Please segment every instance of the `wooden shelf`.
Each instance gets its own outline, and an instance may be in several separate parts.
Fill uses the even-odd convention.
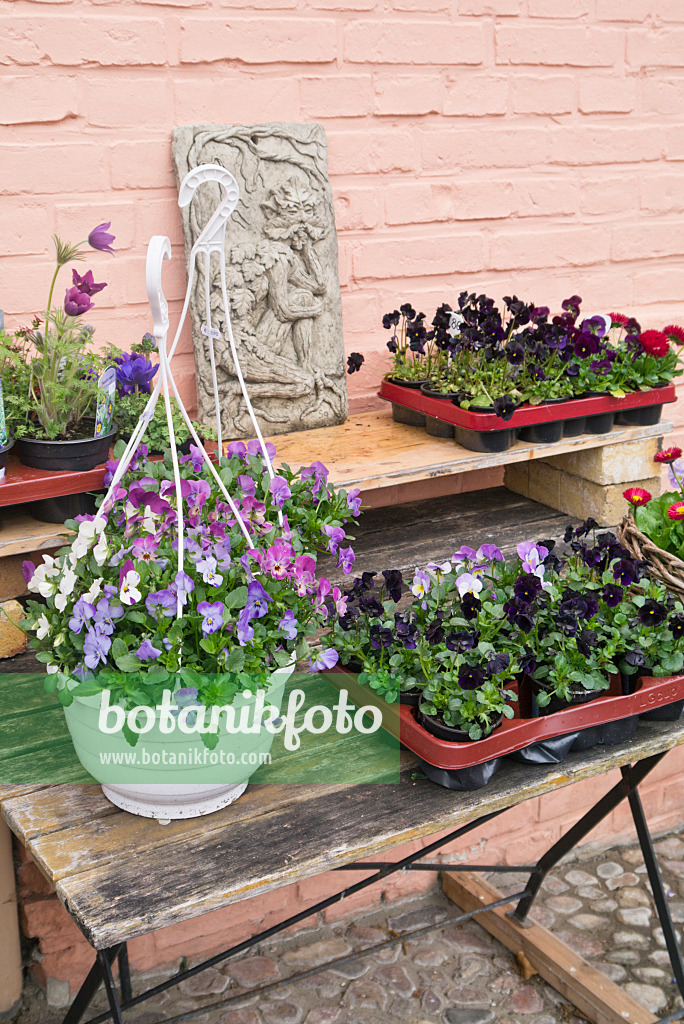
[[[0,528],[0,558],[10,556],[53,549],[60,546],[68,534],[64,527],[58,524],[42,522],[26,514],[19,509],[3,513]]]
[[[27,467],[20,463],[16,456],[11,455],[8,461],[4,478],[0,483],[0,507],[4,507],[46,498],[57,497],[102,489],[105,470],[104,464],[86,472],[62,471],[48,472]]]
[[[272,436],[267,439],[277,447],[277,463],[287,463],[293,470],[318,460],[330,470],[329,482],[347,489],[358,487],[363,492],[440,477],[487,469],[537,458],[547,459],[553,456],[666,434],[672,430],[672,424],[666,420],[649,427],[616,427],[608,434],[581,435],[554,443],[533,445],[519,442],[503,453],[476,453],[463,448],[451,439],[431,437],[424,429],[396,423],[388,409],[351,417],[342,425]]]

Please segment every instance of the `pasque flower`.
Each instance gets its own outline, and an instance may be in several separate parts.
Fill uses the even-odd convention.
[[[100,224],[93,229],[88,236],[88,244],[94,249],[114,254],[115,250],[111,247],[111,243],[115,241],[115,237],[107,231],[111,226],[111,221]]]
[[[131,394],[137,390],[143,393],[150,393],[150,383],[159,369],[159,365],[153,366],[151,362],[143,357],[132,353],[122,353],[122,356],[115,357],[116,369],[116,377],[119,394]]]
[[[92,296],[98,293],[107,287],[106,283],[94,283],[93,272],[89,269],[83,276],[79,275],[75,269],[72,269],[72,284],[84,295]]]
[[[91,302],[89,293],[80,291],[78,287],[74,286],[66,290],[64,305],[65,312],[70,316],[77,317],[82,315],[93,307],[93,303]]]

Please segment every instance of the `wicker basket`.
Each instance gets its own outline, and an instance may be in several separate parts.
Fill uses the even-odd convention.
[[[637,559],[647,561],[651,567],[652,575],[663,582],[671,591],[684,598],[684,561],[659,547],[637,528],[632,515],[627,514],[618,529],[618,537],[622,545]]]

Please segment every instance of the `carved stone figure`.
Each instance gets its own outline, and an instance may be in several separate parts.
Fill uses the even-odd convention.
[[[240,188],[240,200],[226,227],[226,277],[231,320],[241,368],[255,412],[263,432],[280,433],[343,422],[348,413],[336,236],[331,190],[327,175],[327,144],[322,126],[315,124],[274,123],[248,126],[197,126],[174,129],[173,158],[178,181],[200,164],[219,163],[233,174]],[[209,276],[212,325],[222,332],[215,349],[223,431],[226,437],[251,436],[252,432],[226,336],[218,261],[214,255]],[[214,410],[208,341],[201,330],[206,318],[204,259],[200,257],[191,303],[191,311],[200,420],[212,422]],[[202,184],[190,205],[182,211],[186,255],[219,202],[218,185]]]

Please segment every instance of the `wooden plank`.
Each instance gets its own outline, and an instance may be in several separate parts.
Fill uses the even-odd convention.
[[[684,743],[684,723],[650,723],[641,725],[635,739],[628,744],[573,754],[560,766],[506,765],[485,789],[472,793],[455,793],[423,780],[406,779],[402,785],[348,786],[330,793],[325,787],[293,786],[291,801],[245,819],[243,799],[187,831],[180,822],[167,826],[141,852],[127,846],[119,827],[121,819],[114,815],[105,839],[112,849],[127,851],[127,857],[81,870],[81,861],[74,856],[65,876],[56,884],[58,894],[90,942],[98,949],[236,902],[411,841],[461,825],[487,813],[510,807],[529,799]],[[12,829],[17,825],[10,800],[5,807],[5,816]],[[81,857],[88,859],[88,836],[82,835]],[[39,842],[28,846],[32,854]],[[46,867],[52,868],[55,852]]]
[[[26,554],[46,550],[50,550],[62,546],[69,532],[62,526],[40,521],[18,509],[12,509],[3,514],[0,532],[0,557],[17,554]]]
[[[665,420],[651,427],[616,427],[608,434],[581,435],[576,438],[567,438],[555,443],[535,446],[519,442],[506,452],[485,454],[468,451],[450,439],[430,437],[423,429],[395,423],[389,409],[350,417],[341,425],[268,437],[277,448],[277,462],[288,464],[294,469],[320,459],[330,470],[330,483],[347,488],[359,487],[362,492],[438,477],[476,471],[537,458],[542,458],[665,434],[672,430],[672,424]]]
[[[477,915],[477,922],[514,954],[521,952],[544,980],[572,1003],[582,1015],[595,1024],[653,1024],[657,1018],[549,931],[533,921],[524,926],[517,924],[509,915],[505,906]],[[441,872],[443,891],[464,913],[503,898],[502,893],[487,881],[473,874]]]

